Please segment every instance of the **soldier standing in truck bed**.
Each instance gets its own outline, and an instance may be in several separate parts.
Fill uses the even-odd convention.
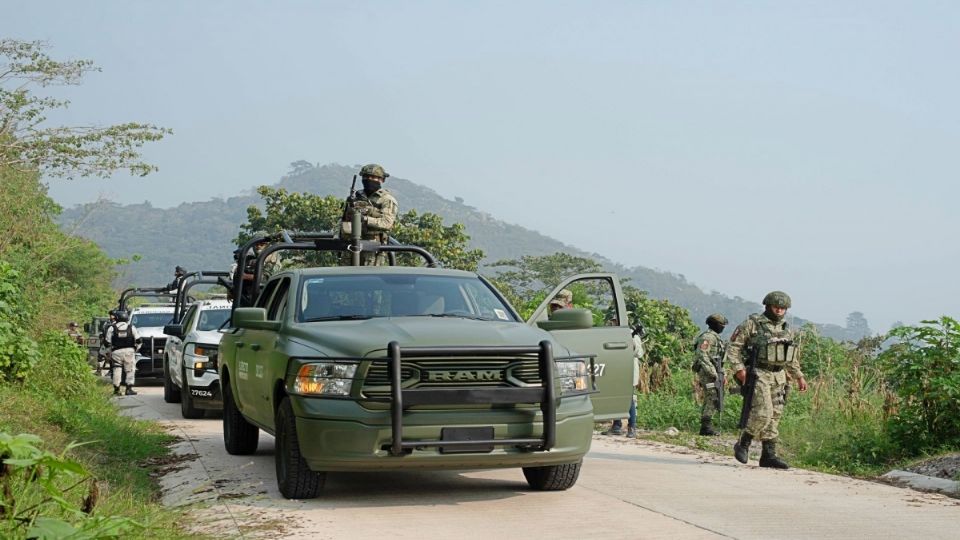
[[[386,244],[398,217],[399,208],[396,198],[381,186],[390,175],[379,164],[368,164],[361,168],[360,174],[363,185],[363,190],[356,193],[352,201],[348,200],[348,206],[341,223],[340,237],[345,239],[350,238],[352,231],[352,219],[355,212],[360,212],[362,225],[361,238],[365,240],[373,240]],[[365,265],[381,265],[386,264],[386,253],[378,253],[374,258],[365,253],[361,253],[361,263]]]

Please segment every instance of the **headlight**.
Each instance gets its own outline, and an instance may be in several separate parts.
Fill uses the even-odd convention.
[[[301,367],[293,384],[293,392],[300,394],[327,395],[349,395],[357,365],[353,364],[329,363],[311,363]]]
[[[185,353],[190,355],[212,357],[217,355],[218,349],[218,345],[199,344],[191,343],[185,349]]]
[[[201,376],[203,370],[217,370],[218,352],[218,345],[199,344],[191,343],[186,346],[184,354],[193,356],[193,369],[196,371],[195,376]]]
[[[583,361],[578,360],[576,361],[562,361],[557,363],[557,373],[560,380],[561,389],[561,393],[570,393],[588,390],[590,380],[587,367]]]

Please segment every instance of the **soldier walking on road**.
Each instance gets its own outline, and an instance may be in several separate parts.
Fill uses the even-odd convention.
[[[140,337],[138,331],[129,321],[129,311],[116,311],[116,322],[107,328],[105,338],[112,360],[112,375],[114,390],[114,395],[121,395],[120,387],[122,382],[126,387],[125,395],[138,395],[133,389],[135,379],[136,359],[136,350],[140,344]],[[123,374],[125,380],[120,380]]]
[[[388,243],[389,234],[394,226],[398,217],[399,207],[396,198],[388,191],[381,186],[390,175],[379,164],[369,164],[362,167],[360,173],[363,185],[363,189],[352,196],[353,201],[348,199],[341,226],[340,236],[345,239],[350,238],[352,231],[352,220],[355,212],[362,213],[361,220],[362,227],[361,236],[362,240],[374,240],[384,244]],[[386,253],[377,253],[376,257],[370,257],[364,252],[361,261],[363,265],[381,265],[386,264]]]
[[[704,400],[701,412],[701,425],[699,435],[714,436],[719,433],[713,429],[713,417],[721,408],[725,382],[722,363],[725,350],[724,342],[720,335],[729,321],[721,314],[712,314],[705,319],[709,329],[703,332],[695,339],[693,369],[698,376],[698,381],[704,393]]]
[[[735,458],[742,463],[747,463],[750,444],[755,437],[762,441],[762,451],[759,466],[787,469],[789,465],[778,457],[776,452],[779,422],[782,416],[789,374],[790,378],[797,381],[798,389],[802,392],[807,391],[807,383],[801,370],[793,333],[784,319],[786,312],[791,306],[791,298],[783,291],[775,291],[766,295],[763,300],[765,311],[761,314],[753,314],[736,329],[731,338],[727,357],[738,381],[744,386],[747,393],[752,385],[752,404],[748,411],[744,411],[746,422],[741,421],[742,431],[739,440],[734,446]],[[745,393],[744,400],[746,405],[749,394]],[[752,370],[748,374],[747,363]]]

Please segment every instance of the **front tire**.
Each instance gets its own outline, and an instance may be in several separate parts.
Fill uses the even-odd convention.
[[[300,452],[296,428],[296,419],[288,397],[284,397],[277,411],[275,424],[276,430],[276,445],[275,458],[278,487],[283,496],[289,499],[309,499],[317,497],[325,484],[326,473],[311,471]]]
[[[181,390],[181,413],[183,418],[188,419],[198,419],[204,417],[204,410],[195,407],[189,389],[187,382],[186,372],[185,367],[181,373],[181,378],[183,387]]]
[[[169,363],[169,359],[165,354],[163,364],[163,375],[164,401],[167,403],[178,403],[181,399],[180,389],[174,385],[169,370],[170,368]]]
[[[540,491],[559,491],[568,489],[574,485],[578,478],[583,460],[573,463],[536,467],[523,467],[523,473],[528,483],[532,489]]]
[[[222,380],[223,400],[223,431],[225,448],[230,455],[251,455],[257,450],[259,435],[259,428],[245,420],[238,409],[233,399],[231,386],[229,380]]]

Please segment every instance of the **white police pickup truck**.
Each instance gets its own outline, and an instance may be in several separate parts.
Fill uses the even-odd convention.
[[[141,345],[137,351],[136,362],[136,379],[162,377],[162,362],[166,345],[167,337],[163,332],[164,326],[171,322],[174,314],[174,305],[166,303],[146,303],[131,309],[130,323],[136,327],[141,339]]]
[[[164,400],[169,403],[181,403],[181,413],[184,418],[201,418],[206,410],[222,410],[222,400],[218,372],[218,348],[222,334],[218,331],[231,316],[231,303],[227,300],[218,299],[197,301],[187,309],[180,324],[167,325],[164,329],[168,337],[163,369],[164,389]]]

